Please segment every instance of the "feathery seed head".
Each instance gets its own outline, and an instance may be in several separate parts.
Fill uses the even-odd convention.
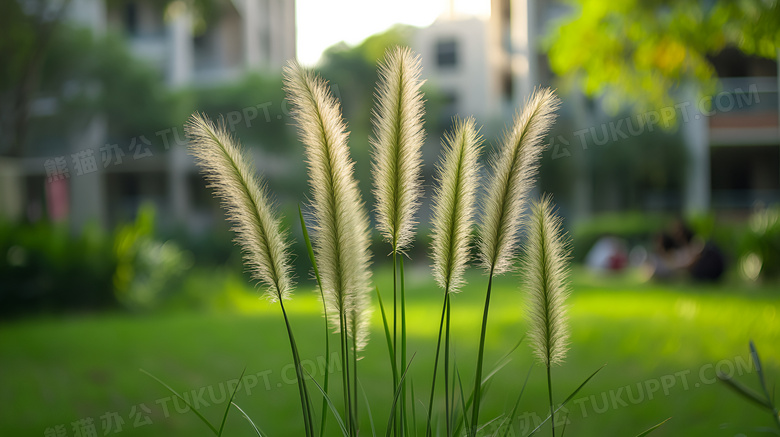
[[[242,248],[245,264],[249,269],[253,278],[267,286],[266,296],[273,301],[289,298],[294,285],[291,276],[289,249],[290,243],[273,206],[267,189],[253,170],[248,158],[226,129],[223,122],[216,126],[203,115],[194,114],[184,128],[190,140],[189,148],[197,163],[202,169],[209,184],[216,196],[220,198],[236,235],[235,241]]]
[[[284,70],[284,79],[287,98],[291,102],[300,137],[304,145],[311,190],[311,206],[314,224],[312,240],[326,302],[327,311],[336,330],[345,329],[354,339],[359,351],[365,346],[368,334],[368,323],[370,316],[370,239],[368,219],[353,172],[354,164],[349,155],[346,127],[338,103],[328,90],[326,82],[292,61]],[[346,326],[342,326],[342,317],[346,322]]]
[[[568,283],[568,268],[569,246],[562,231],[561,220],[553,211],[553,205],[550,197],[546,196],[532,206],[532,215],[529,223],[527,249],[521,264],[521,273],[528,291],[529,336],[534,353],[539,360],[548,367],[563,362],[568,348],[569,332],[566,300],[569,294]]]
[[[478,160],[481,149],[482,139],[472,117],[462,121],[456,120],[452,133],[445,134],[443,142],[444,148],[437,170],[437,183],[434,191],[432,213],[432,243],[433,273],[438,284],[448,292],[457,292],[463,282],[463,276],[468,258],[475,205],[475,198],[478,181],[479,167]]]
[[[374,133],[372,137],[374,186],[378,227],[385,240],[393,245],[393,251],[402,251],[412,243],[416,223],[414,216],[419,206],[419,198],[422,194],[421,179],[422,156],[420,151],[424,141],[423,119],[424,109],[423,102],[420,58],[407,48],[396,47],[388,50],[379,68],[379,80],[376,90],[376,108],[373,112]]]
[[[495,151],[491,159],[491,168],[483,207],[479,246],[481,264],[485,270],[497,275],[512,269],[517,243],[519,230],[522,224],[523,211],[538,168],[539,160],[544,149],[543,138],[553,124],[560,101],[549,87],[535,91],[514,120],[513,127],[506,132],[499,149]]]

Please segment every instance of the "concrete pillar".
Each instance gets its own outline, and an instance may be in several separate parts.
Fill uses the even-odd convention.
[[[513,0],[511,6],[511,66],[514,77],[514,94],[515,106],[520,106],[530,95],[537,83],[535,72],[534,28],[533,24],[535,13],[534,0]]]
[[[686,215],[709,211],[711,206],[710,201],[711,194],[710,165],[709,122],[707,117],[699,112],[698,105],[689,105],[692,110],[687,122],[680,120],[685,146],[688,152],[688,162],[684,193],[683,208]],[[686,95],[688,101],[696,102],[695,94],[689,91]]]
[[[192,18],[190,12],[186,10],[186,6],[182,3],[175,3],[170,6],[169,14],[172,18],[168,25],[168,55],[168,84],[174,87],[181,86],[190,81],[193,68],[193,60],[194,52],[192,30]]]
[[[249,69],[257,69],[262,63],[261,51],[262,53],[260,32],[261,14],[259,1],[248,1],[244,0],[242,9],[240,9],[243,26],[243,41],[245,66]]]
[[[75,134],[70,142],[70,153],[66,158],[70,167],[70,190],[69,194],[70,204],[69,219],[71,230],[75,233],[80,233],[86,223],[94,222],[103,228],[107,227],[107,219],[104,170],[101,162],[100,147],[104,144],[107,132],[107,122],[103,116],[99,115],[93,118],[85,129]]]

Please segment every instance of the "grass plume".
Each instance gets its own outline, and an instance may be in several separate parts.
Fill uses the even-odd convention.
[[[229,219],[233,224],[232,230],[236,233],[235,241],[242,249],[244,260],[252,277],[267,287],[266,296],[273,301],[289,298],[294,285],[292,280],[289,250],[290,243],[273,206],[266,186],[255,173],[240,145],[236,143],[222,122],[217,126],[201,114],[194,114],[184,128],[190,140],[189,147],[198,165],[202,168],[209,186],[220,199]]]
[[[423,119],[424,109],[423,102],[420,58],[408,48],[396,47],[388,50],[379,66],[375,109],[372,116],[374,129],[371,141],[373,152],[374,193],[376,200],[377,227],[384,239],[391,245],[393,265],[393,376],[393,388],[399,383],[398,369],[406,368],[406,328],[403,259],[398,260],[398,255],[411,245],[414,239],[415,217],[422,191],[421,180],[422,158],[421,150],[424,140]],[[394,429],[403,435],[406,425],[406,383],[401,381],[400,414],[396,415],[398,423]],[[401,282],[400,311],[401,326],[400,351],[398,345],[398,279],[399,261]]]
[[[436,280],[445,294],[434,362],[432,384],[428,407],[426,435],[432,435],[431,423],[436,379],[442,335],[445,337],[445,355],[444,359],[445,375],[445,421],[447,428],[447,435],[451,435],[450,428],[450,409],[448,388],[449,384],[450,293],[458,292],[463,283],[463,275],[468,261],[479,169],[478,158],[480,153],[482,140],[473,118],[462,121],[456,121],[452,134],[445,134],[443,154],[437,168],[437,184],[434,192],[432,214],[432,239],[431,250],[433,261],[432,269]]]
[[[422,194],[421,179],[422,156],[421,151],[425,136],[423,125],[424,108],[423,103],[420,58],[407,48],[396,47],[388,51],[378,70],[379,78],[376,91],[376,108],[373,114],[374,134],[371,140],[373,153],[374,194],[376,198],[377,226],[381,234],[392,246],[395,253],[409,246],[414,239],[415,214],[419,206],[419,198]]]
[[[350,435],[358,435],[357,412],[357,355],[367,344],[370,318],[370,238],[368,217],[361,199],[347,142],[348,135],[338,103],[329,91],[326,82],[292,61],[284,70],[285,92],[294,109],[293,116],[297,122],[300,139],[304,143],[311,190],[311,204],[314,221],[314,235],[313,244],[328,316],[340,335],[342,370],[342,384],[346,425]]]
[[[543,138],[553,124],[560,101],[548,87],[536,91],[527,101],[522,112],[515,116],[512,129],[506,132],[500,148],[496,151],[491,159],[491,168],[483,210],[479,247],[480,259],[484,269],[497,275],[512,269],[518,238],[518,232],[522,224],[522,213],[538,169],[539,160],[544,149]]]
[[[236,234],[235,240],[242,248],[245,262],[253,278],[267,286],[266,296],[272,301],[278,301],[283,315],[296,371],[306,437],[314,435],[313,419],[310,409],[309,397],[300,361],[299,353],[284,305],[284,300],[290,297],[292,287],[289,242],[269,198],[267,190],[256,175],[242,149],[233,139],[222,122],[217,127],[203,115],[194,114],[185,128],[190,141],[190,150],[203,170],[210,186],[221,200],[229,218],[233,223],[233,230]]]
[[[491,169],[483,209],[482,221],[478,248],[482,266],[488,273],[488,283],[483,313],[476,369],[470,436],[475,436],[479,425],[479,411],[481,399],[481,385],[485,338],[486,334],[493,277],[511,270],[514,266],[514,257],[518,240],[518,235],[523,219],[523,210],[536,173],[544,146],[541,141],[553,124],[560,101],[548,87],[535,91],[515,118],[511,129],[506,132],[502,143],[491,159]]]
[[[567,352],[569,334],[565,302],[568,295],[568,247],[561,228],[561,219],[555,215],[550,197],[546,196],[533,204],[526,246],[526,252],[521,263],[521,273],[528,293],[529,311],[529,338],[535,355],[540,362],[546,366],[551,366],[562,362]]]
[[[338,103],[329,90],[325,81],[295,63],[290,63],[285,69],[285,87],[288,99],[292,103],[300,137],[304,145],[311,189],[311,209],[314,220],[313,244],[332,325],[339,329],[346,328],[355,338],[358,350],[362,350],[367,341],[370,282],[369,222],[354,175],[354,164],[349,155],[348,136]],[[348,317],[349,326],[343,327],[339,317],[342,313]]]
[[[473,118],[469,118],[464,121],[456,121],[452,134],[445,134],[443,154],[437,168],[437,183],[434,190],[431,225],[432,229],[432,240],[431,249],[433,261],[432,269],[436,280],[440,287],[448,292],[458,292],[463,283],[463,275],[469,255],[469,247],[472,229],[479,169],[478,158],[480,153],[482,140]]]
[[[535,356],[546,367],[550,410],[552,435],[555,436],[555,422],[552,389],[551,367],[562,362],[567,352],[569,335],[565,301],[568,295],[568,246],[563,235],[560,218],[555,215],[550,197],[546,196],[533,204],[528,232],[527,249],[521,265],[521,271],[529,295],[529,335]]]

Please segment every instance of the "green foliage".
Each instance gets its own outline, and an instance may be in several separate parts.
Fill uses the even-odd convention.
[[[264,150],[280,153],[289,153],[290,146],[295,140],[295,130],[291,127],[290,110],[285,103],[282,79],[281,75],[252,72],[237,81],[208,87],[191,88],[185,92],[188,108],[196,109],[213,119],[224,118],[229,130],[238,137],[249,147],[260,146]]]
[[[776,280],[780,275],[780,205],[775,205],[768,207],[759,207],[751,215],[741,237],[739,257],[740,272],[748,279],[753,280],[759,279]]]
[[[667,106],[674,103],[668,93],[683,83],[695,85],[699,93],[710,94],[716,90],[717,82],[713,66],[708,57],[730,46],[736,47],[745,53],[775,59],[780,41],[780,6],[777,1],[749,0],[736,1],[664,0],[654,1],[632,0],[606,3],[600,0],[570,0],[574,10],[547,36],[545,44],[549,51],[550,66],[555,73],[565,77],[567,85],[583,89],[587,95],[605,97],[608,108],[614,111],[624,105],[634,106],[640,109]]]
[[[112,251],[111,238],[96,226],[87,226],[79,237],[72,237],[66,226],[42,222],[31,224],[0,222],[0,314],[7,315],[35,312],[94,309],[114,306],[116,302],[112,292],[112,279],[117,263]]]
[[[134,223],[123,225],[118,228],[113,243],[113,257],[117,263],[113,278],[113,287],[117,300],[128,308],[138,310],[147,310],[159,307],[165,299],[181,289],[184,274],[192,265],[191,255],[183,251],[172,241],[163,242],[156,239],[154,234],[155,212],[151,206],[144,206],[139,211]]]
[[[99,114],[108,121],[108,141],[117,141],[143,134],[152,139],[157,131],[175,126],[174,122],[187,115],[180,96],[168,90],[159,72],[147,63],[136,58],[130,51],[124,38],[118,34],[110,33],[104,36],[97,36],[87,29],[63,25],[58,28],[44,59],[41,71],[39,94],[58,99],[56,116],[42,118],[47,128],[45,132],[31,138],[32,141],[45,139],[49,136],[77,132],[94,116]]]

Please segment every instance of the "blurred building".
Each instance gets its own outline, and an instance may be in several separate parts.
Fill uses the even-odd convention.
[[[295,58],[295,0],[214,0],[214,17],[198,17],[188,9],[183,1],[175,1],[163,6],[153,0],[134,0],[110,3],[92,0],[72,0],[68,16],[73,22],[80,23],[98,32],[108,29],[121,32],[135,55],[155,66],[172,86],[194,83],[209,83],[234,79],[249,69],[280,69],[288,59]]]
[[[211,85],[236,79],[249,71],[279,71],[285,62],[296,57],[295,0],[213,0],[213,16],[199,17],[191,12],[182,0],[162,4],[153,0],[133,0],[113,2],[94,0],[71,0],[64,16],[69,22],[90,28],[97,34],[113,31],[123,35],[132,51],[139,59],[152,65],[171,87]],[[67,218],[74,231],[81,229],[86,222],[93,221],[105,226],[133,216],[142,201],[152,201],[168,221],[197,226],[197,215],[191,213],[191,199],[199,187],[195,183],[197,170],[185,147],[171,147],[169,151],[130,161],[128,155],[122,165],[101,166],[101,155],[113,152],[108,143],[105,120],[100,115],[89,122],[88,127],[73,138],[62,138],[56,149],[61,156],[40,156],[38,152],[23,153],[21,159],[0,161],[4,188],[0,193],[0,207],[8,217],[19,218],[24,215],[33,219],[44,214],[55,220]],[[57,103],[44,96],[33,103],[33,108],[44,108],[43,112],[34,110],[32,116],[52,115]],[[133,140],[129,150],[115,152],[126,154],[133,150],[143,155],[148,149],[143,136]],[[182,135],[180,127],[173,127],[170,136]],[[25,193],[15,197],[7,193]]]
[[[709,162],[711,202],[713,208],[724,210],[743,210],[751,207],[757,202],[767,204],[780,202],[780,119],[778,93],[780,82],[777,62],[761,58],[749,57],[734,49],[726,49],[712,60],[723,86],[722,92],[712,96],[707,114],[707,133],[709,149]]]
[[[457,115],[463,118],[473,115],[483,123],[493,120],[501,120],[510,107],[512,99],[512,76],[509,66],[508,54],[491,25],[491,20],[480,17],[448,14],[439,18],[430,26],[418,30],[415,34],[414,45],[421,58],[423,77],[444,95],[446,105],[441,115],[444,119],[442,124],[446,125],[448,120]]]
[[[683,191],[646,199],[647,208],[696,212],[709,210],[746,212],[758,201],[766,204],[780,201],[780,142],[778,88],[780,80],[777,61],[745,56],[737,50],[723,50],[713,61],[722,86],[717,94],[701,98],[681,87],[674,96],[678,104],[675,108],[660,108],[659,112],[670,109],[676,111],[688,160]],[[415,49],[422,55],[424,76],[443,92],[449,103],[443,116],[474,114],[484,124],[489,135],[494,134],[531,93],[535,86],[553,84],[554,78],[539,41],[551,30],[557,20],[570,12],[570,5],[556,0],[491,0],[490,18],[459,15],[453,8],[428,27],[419,30],[414,41]],[[600,104],[576,93],[570,93],[559,115],[559,124],[567,119],[570,127],[605,127],[614,120],[600,109]],[[573,190],[571,212],[580,219],[592,214],[594,193],[585,163],[577,161],[577,176],[572,175]]]

